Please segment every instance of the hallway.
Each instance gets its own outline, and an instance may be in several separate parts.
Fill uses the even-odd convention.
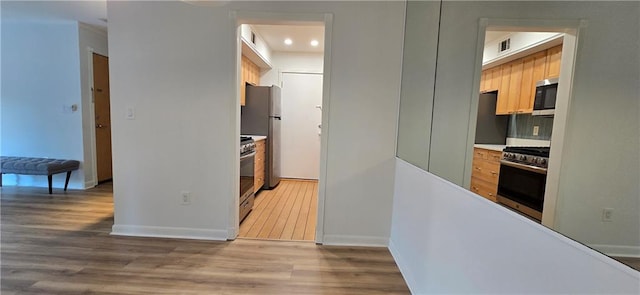
[[[261,190],[256,197],[254,207],[252,211],[241,224],[238,237],[243,238],[266,239],[273,240],[314,241],[317,215],[317,200],[318,184],[316,180],[282,179],[280,184],[274,190]]]

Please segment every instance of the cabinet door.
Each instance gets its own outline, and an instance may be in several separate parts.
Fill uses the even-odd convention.
[[[480,91],[482,93],[487,91],[488,74],[489,72],[488,70],[484,70],[481,72]]]
[[[562,45],[558,45],[547,50],[546,58],[547,58],[546,62],[545,74],[545,78],[550,78],[559,77],[561,60],[562,49]]]
[[[536,82],[544,79],[547,55],[545,50],[524,58],[525,61],[523,73],[522,90],[519,107],[519,112],[526,113],[530,113],[533,111],[533,107],[535,95]]]
[[[241,96],[240,103],[243,107],[245,105],[246,91],[246,83],[254,85],[259,85],[260,76],[259,78],[260,71],[259,67],[254,63],[250,59],[243,55],[241,58],[241,77],[240,90]]]
[[[500,78],[500,86],[498,89],[498,93],[496,110],[496,114],[499,115],[505,114],[509,114],[508,105],[510,85],[511,63],[500,66],[501,71]]]
[[[511,70],[509,82],[509,94],[508,105],[507,109],[509,113],[515,113],[517,112],[520,99],[522,78],[523,74],[523,59],[518,59],[518,60],[511,62]]]
[[[530,113],[533,111],[529,107],[532,103],[533,92],[535,91],[535,83],[533,80],[533,75],[535,59],[532,55],[527,57],[523,58],[523,65],[522,78],[520,86],[521,91],[517,108],[517,113]]]
[[[248,59],[244,56],[242,56],[241,59],[241,79],[239,87],[240,87],[240,97],[241,95],[240,102],[241,106],[245,106],[246,94],[246,88],[245,86],[248,79],[248,71],[247,67],[248,67],[247,63]]]
[[[495,67],[490,69],[489,71],[488,80],[489,78],[488,85],[489,83],[488,88],[490,91],[494,91],[499,90],[501,82],[501,69],[500,65]]]
[[[264,184],[265,168],[265,140],[261,140],[256,142],[256,154],[254,160],[254,193],[260,190]]]

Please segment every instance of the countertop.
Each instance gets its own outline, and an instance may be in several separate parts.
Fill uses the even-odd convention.
[[[265,140],[267,137],[265,136],[251,135],[242,135],[240,136],[244,136],[251,137],[254,141],[258,142],[257,141]]]
[[[488,144],[474,144],[474,148],[479,148],[496,151],[500,151],[501,152],[507,145]]]

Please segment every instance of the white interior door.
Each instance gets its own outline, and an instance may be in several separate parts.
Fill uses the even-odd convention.
[[[319,174],[320,150],[320,139],[322,111],[322,74],[296,73],[282,73],[282,87],[281,158],[281,175],[285,178],[318,179]]]

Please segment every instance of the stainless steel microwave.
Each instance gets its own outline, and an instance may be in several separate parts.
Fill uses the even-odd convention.
[[[540,81],[536,83],[536,89],[535,94],[533,111],[532,115],[545,116],[553,116],[555,111],[556,99],[557,94],[558,78],[553,78]]]

